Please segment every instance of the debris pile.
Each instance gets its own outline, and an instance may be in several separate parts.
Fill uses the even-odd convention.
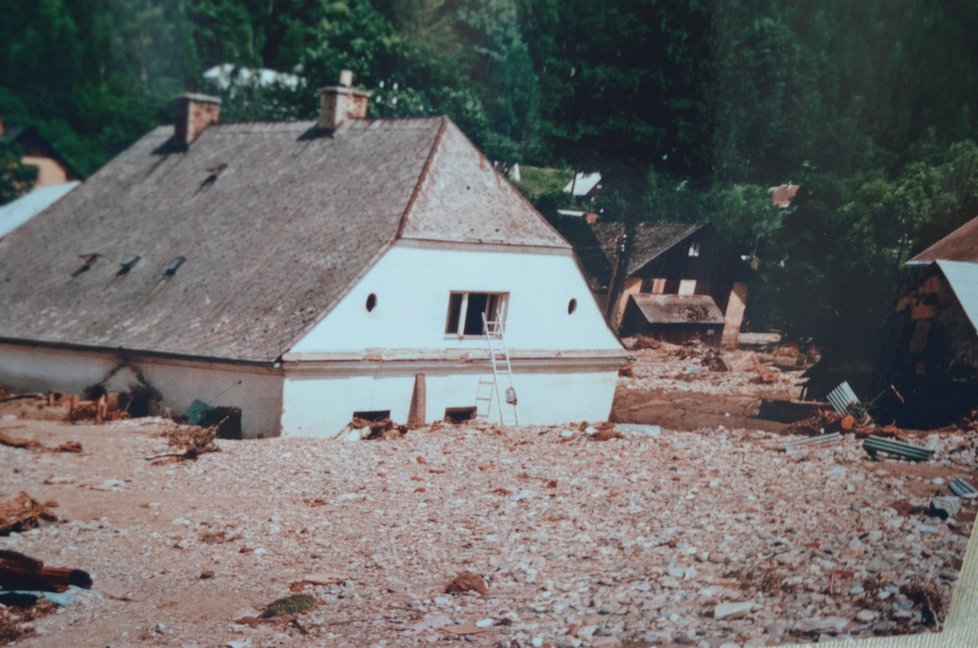
[[[470,572],[461,572],[445,587],[445,593],[450,594],[463,594],[467,592],[475,592],[485,597],[489,595],[489,590],[483,578],[477,574]]]
[[[219,426],[203,427],[192,425],[186,425],[168,422],[161,436],[165,439],[170,447],[175,448],[177,452],[170,452],[147,457],[146,461],[157,461],[167,459],[174,461],[195,460],[202,454],[221,451],[215,442]]]
[[[0,535],[8,535],[15,532],[20,532],[40,526],[42,521],[57,521],[57,516],[52,513],[48,507],[33,498],[25,492],[21,491],[15,496],[6,500],[0,501]]]
[[[408,426],[400,425],[388,418],[373,420],[354,417],[348,425],[333,438],[350,441],[367,440],[394,440],[402,438],[408,431]]]

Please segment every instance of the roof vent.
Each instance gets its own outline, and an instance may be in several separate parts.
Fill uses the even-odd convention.
[[[117,273],[117,276],[121,276],[127,274],[135,265],[139,261],[141,257],[138,255],[128,255],[120,264],[120,268]]]
[[[318,127],[325,130],[335,130],[347,119],[362,119],[366,117],[370,93],[362,90],[352,88],[353,74],[350,70],[344,70],[340,73],[338,85],[321,88],[321,108],[318,123]]]
[[[176,256],[170,263],[167,267],[164,274],[167,276],[172,276],[176,273],[178,268],[185,262],[186,258],[183,256]]]

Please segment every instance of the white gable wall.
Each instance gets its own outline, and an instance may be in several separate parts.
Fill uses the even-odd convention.
[[[331,436],[346,425],[354,411],[390,410],[394,421],[406,423],[417,374],[424,374],[426,391],[425,422],[441,419],[446,408],[474,406],[479,380],[490,376],[484,337],[462,338],[445,333],[451,291],[507,293],[506,339],[513,357],[514,385],[519,398],[518,413],[521,424],[553,424],[585,420],[605,420],[609,415],[619,368],[625,353],[603,319],[570,251],[502,246],[452,246],[402,240],[393,246],[323,321],[318,324],[284,356],[286,376],[283,392],[283,435]],[[368,313],[366,306],[369,295],[376,295],[376,306]],[[577,300],[574,313],[567,313],[570,300]]]
[[[427,244],[402,240],[395,244],[324,320],[293,346],[289,355],[298,359],[304,354],[371,349],[485,349],[485,338],[460,339],[444,335],[451,291],[490,292],[509,292],[505,337],[511,349],[577,350],[586,349],[623,350],[599,311],[570,250],[522,249],[514,247]],[[377,305],[371,313],[364,307],[370,293],[377,295]],[[577,309],[568,315],[569,300],[576,299]]]

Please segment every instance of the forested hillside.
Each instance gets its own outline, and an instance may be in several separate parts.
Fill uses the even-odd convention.
[[[749,316],[754,326],[777,326],[798,337],[813,336],[824,344],[861,346],[872,340],[872,327],[891,303],[902,260],[978,213],[978,4],[967,0],[864,0],[849,2],[749,0],[622,0],[608,3],[558,0],[0,0],[0,118],[9,123],[35,125],[82,173],[90,173],[154,125],[169,121],[170,99],[188,88],[222,94],[224,120],[308,118],[316,113],[316,88],[334,83],[341,68],[354,69],[358,84],[372,91],[373,116],[447,114],[495,161],[602,171],[606,187],[600,202],[604,217],[711,221],[758,263]],[[296,74],[300,87],[254,87],[221,89],[204,84],[202,71],[221,62]],[[767,188],[791,180],[803,187],[790,210],[772,208]]]

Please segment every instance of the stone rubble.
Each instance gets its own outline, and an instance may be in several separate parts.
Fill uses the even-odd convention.
[[[190,461],[154,465],[144,460],[159,450],[162,422],[137,419],[95,426],[28,420],[22,433],[48,444],[81,440],[83,454],[32,453],[0,447],[0,495],[24,491],[41,501],[56,500],[61,522],[0,538],[0,546],[55,564],[71,564],[92,573],[94,590],[33,624],[36,635],[23,645],[285,646],[408,646],[463,642],[481,646],[563,647],[680,644],[703,648],[748,647],[933,630],[943,622],[975,517],[976,501],[963,499],[945,521],[929,512],[933,497],[950,496],[947,484],[956,476],[974,482],[978,432],[948,430],[914,439],[936,452],[927,464],[870,459],[851,434],[834,445],[790,453],[777,451],[782,434],[720,424],[686,433],[649,425],[623,425],[614,436],[600,423],[504,429],[489,425],[443,425],[411,431],[398,440],[349,442],[306,439],[218,440],[221,451]],[[628,381],[653,389],[679,388],[760,393],[743,373],[702,370],[709,379],[690,381],[674,377],[699,360],[677,357],[677,362],[637,362]],[[269,603],[289,595],[295,586],[319,604],[292,620],[258,618]],[[459,574],[474,574],[485,588],[447,588]],[[784,384],[763,388],[792,390],[793,374],[785,372]]]

